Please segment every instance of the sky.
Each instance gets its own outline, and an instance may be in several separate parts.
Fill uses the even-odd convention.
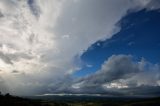
[[[0,91],[3,93],[10,93],[14,95],[28,96],[52,94],[96,94],[110,96],[160,96],[160,29],[160,0],[79,0],[0,0],[0,69]]]

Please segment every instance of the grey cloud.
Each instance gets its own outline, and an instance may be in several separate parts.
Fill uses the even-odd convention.
[[[19,71],[17,70],[13,70],[12,73],[19,73]]]
[[[10,59],[16,61],[17,61],[22,58],[25,59],[33,59],[31,58],[33,57],[28,54],[22,53],[17,53],[13,54],[7,54]]]
[[[20,61],[18,60],[23,58],[24,59],[32,59],[32,56],[28,55],[30,54],[20,53],[8,54],[2,53],[4,52],[0,52],[0,58],[5,62],[8,64],[13,64],[13,61]]]
[[[0,18],[2,18],[4,16],[2,12],[0,10]]]
[[[37,4],[35,0],[28,0],[28,4],[32,13],[37,17],[41,17],[40,16],[41,11],[39,6]]]
[[[112,82],[110,81],[116,80],[122,78],[129,77],[134,74],[140,71],[139,69],[133,61],[131,61],[131,56],[119,55],[118,56],[114,55],[112,56],[105,62],[104,63],[99,71],[98,71],[94,74],[83,79],[85,82],[87,86],[87,83],[98,85],[100,84],[100,85],[107,82]]]
[[[28,40],[32,45],[35,41],[37,41],[35,34],[31,34]]]
[[[133,57],[129,55],[114,55],[110,57],[109,57],[107,61],[105,61],[100,70],[93,74],[80,79],[76,82],[73,83],[72,87],[79,92],[101,93],[103,92],[105,94],[109,94],[112,92],[118,93],[122,95],[146,95],[150,96],[152,95],[156,95],[157,91],[159,95],[160,89],[159,91],[160,85],[160,66],[157,64],[152,64],[148,62],[143,59],[140,61],[134,61]],[[110,84],[115,84],[112,88],[110,85]],[[153,89],[152,93],[151,91],[150,93],[149,89]],[[125,87],[124,89],[123,87],[124,85]],[[74,87],[77,86],[79,87]],[[120,89],[119,87],[120,85]]]
[[[115,34],[118,30],[118,28],[119,27],[115,26],[116,22],[119,21],[119,17],[125,15],[125,9],[129,8],[127,7],[123,8],[121,7],[123,3],[123,1],[119,2],[120,1],[107,0],[109,1],[103,0],[97,2],[96,0],[88,0],[84,2],[84,0],[82,0],[75,3],[74,1],[66,2],[66,5],[63,7],[64,9],[62,16],[59,17],[57,21],[57,24],[54,29],[59,36],[62,36],[67,34],[71,35],[72,39],[77,43],[81,43],[83,40],[84,44],[80,46],[86,45],[87,43],[91,44],[95,42],[95,39],[102,40],[100,39],[110,38],[112,32],[111,29],[113,28],[117,28],[117,30],[113,31]],[[111,10],[113,12],[109,15],[107,14],[109,11],[109,14]],[[116,11],[117,9],[121,11],[118,12]],[[116,6],[112,6],[113,3]],[[127,5],[129,4],[127,1]],[[79,37],[80,35],[81,37],[81,38]],[[89,38],[92,37],[92,39]]]
[[[150,0],[150,1],[147,6],[149,9],[159,9],[160,7],[160,1],[158,0]]]
[[[13,64],[9,57],[4,54],[5,53],[0,52],[0,57],[5,63],[9,64]]]

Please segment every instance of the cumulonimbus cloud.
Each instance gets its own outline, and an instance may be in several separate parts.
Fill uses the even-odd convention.
[[[95,0],[68,0],[70,1],[62,0],[0,0],[0,24],[1,22],[0,31],[0,71],[0,84],[0,88],[8,88],[3,90],[3,92],[10,92],[15,94],[24,95],[36,94],[45,91],[50,90],[49,87],[54,85],[57,81],[65,76],[74,72],[79,66],[79,64],[75,63],[75,59],[79,60],[79,58],[83,53],[89,46],[97,41],[111,38],[114,34],[120,30],[120,26],[115,25],[123,16],[127,14],[128,10],[136,11],[144,8],[151,9],[155,9],[159,8],[158,2],[155,0],[145,0],[141,1],[137,0],[118,0],[120,1],[112,0],[103,0],[99,1]],[[15,69],[18,73],[14,74],[13,72]]]

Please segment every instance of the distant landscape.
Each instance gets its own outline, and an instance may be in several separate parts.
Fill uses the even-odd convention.
[[[0,98],[0,106],[160,106],[160,97],[152,98],[124,98],[116,97],[112,98],[110,97],[106,97],[84,96],[53,96],[35,97],[27,97],[29,98],[23,97],[12,96],[9,94],[2,95],[1,93]]]

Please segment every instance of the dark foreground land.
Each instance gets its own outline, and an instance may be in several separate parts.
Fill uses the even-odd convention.
[[[113,98],[89,97],[75,97],[71,96],[61,97],[47,97],[42,100],[38,99],[26,99],[9,95],[10,94],[5,94],[7,95],[0,95],[0,106],[160,106],[160,98],[154,98],[146,99],[138,98],[140,99],[126,98]]]

